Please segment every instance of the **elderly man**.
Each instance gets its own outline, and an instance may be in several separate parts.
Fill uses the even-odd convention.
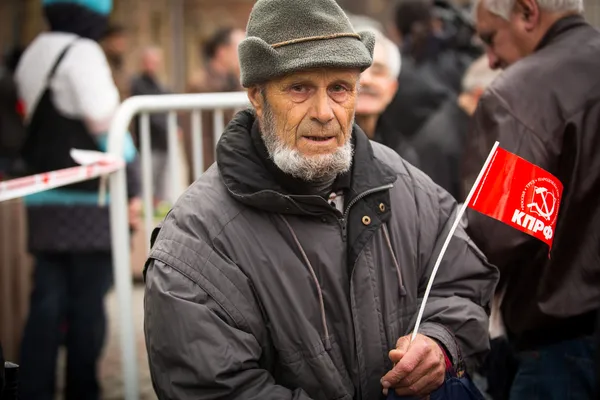
[[[419,161],[416,152],[404,138],[402,134],[393,128],[382,124],[378,124],[381,115],[392,100],[398,88],[398,79],[401,68],[401,59],[400,52],[395,44],[380,32],[370,28],[375,36],[375,45],[373,53],[373,64],[361,74],[359,93],[356,108],[356,122],[368,137],[393,149],[406,160],[415,166],[419,166]],[[355,28],[361,26],[354,23]],[[382,130],[386,131],[384,136]]]
[[[580,14],[583,8],[582,0],[482,0],[477,7],[477,31],[488,47],[487,51],[491,67],[507,68],[500,78],[493,83],[480,101],[470,142],[472,146],[466,165],[467,179],[474,179],[495,139],[501,146],[554,174],[564,185],[562,201],[555,204],[548,195],[546,206],[560,207],[552,251],[548,258],[548,247],[532,238],[476,213],[469,214],[469,227],[474,239],[500,270],[502,285],[506,290],[501,308],[509,337],[520,356],[520,367],[512,387],[511,399],[545,399],[592,398],[595,383],[593,370],[596,348],[593,339],[595,311],[600,307],[600,208],[598,204],[600,169],[598,147],[600,121],[600,33],[587,24]],[[543,182],[535,182],[543,188]]]
[[[387,147],[370,143],[365,134],[353,123],[360,72],[371,65],[375,37],[369,32],[356,33],[335,0],[258,0],[251,13],[246,38],[240,45],[242,80],[254,109],[239,113],[224,131],[217,149],[217,162],[183,195],[155,235],[146,273],[145,332],[153,385],[160,399],[381,399],[383,389],[395,388],[397,394],[425,396],[443,384],[445,369],[476,362],[488,349],[486,309],[498,274],[460,228],[451,243],[439,271],[417,340],[409,343],[415,317],[436,258],[457,212],[451,197]]]
[[[243,30],[230,27],[224,27],[213,33],[203,46],[202,50],[204,61],[204,67],[199,76],[194,77],[188,88],[188,92],[195,93],[234,92],[243,90],[240,84],[240,70],[238,54],[239,43],[244,39],[245,35]],[[214,119],[214,111],[202,111],[203,151],[203,168],[207,169],[215,160],[214,150],[215,146],[213,133]],[[191,126],[187,126],[188,133],[185,137],[187,158],[190,171],[194,170],[193,161]],[[234,114],[228,110],[224,117],[224,123],[228,122]],[[184,118],[188,122],[191,118]]]

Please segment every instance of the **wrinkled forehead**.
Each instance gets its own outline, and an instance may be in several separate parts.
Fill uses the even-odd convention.
[[[293,83],[310,83],[316,85],[325,85],[337,82],[343,82],[354,83],[358,81],[360,74],[360,69],[356,68],[316,68],[314,69],[300,70],[273,80],[270,83],[282,85]]]

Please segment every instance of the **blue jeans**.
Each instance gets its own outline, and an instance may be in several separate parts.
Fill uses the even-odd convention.
[[[96,400],[100,398],[100,388],[97,375],[97,365],[104,342],[106,327],[106,319],[104,305],[104,298],[112,283],[112,264],[110,252],[96,252],[94,253],[44,253],[36,255],[33,288],[29,314],[21,347],[20,374],[21,400],[50,400],[54,398],[58,349],[64,343],[67,349],[66,384],[65,399]]]
[[[593,337],[584,337],[576,339],[565,341],[531,351],[523,352],[518,354],[519,362],[519,367],[511,389],[510,400],[585,400],[594,398],[595,390],[596,352],[597,348]]]

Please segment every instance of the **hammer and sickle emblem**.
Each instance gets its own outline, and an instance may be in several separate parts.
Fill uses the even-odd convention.
[[[541,187],[535,187],[534,195],[533,201],[526,206],[530,209],[530,211],[535,213],[547,220],[550,220],[554,212],[556,203],[556,199],[554,195],[547,188]],[[543,202],[542,207],[534,200],[536,196],[535,195],[539,195]],[[551,200],[551,207],[549,210],[548,200],[547,202],[549,196]]]

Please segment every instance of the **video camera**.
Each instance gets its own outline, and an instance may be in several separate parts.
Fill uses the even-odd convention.
[[[450,47],[458,50],[462,52],[466,52],[476,57],[480,56],[483,52],[483,49],[477,40],[475,35],[476,31],[474,22],[468,9],[460,7],[448,0],[433,0],[433,16],[443,22],[445,43]]]

